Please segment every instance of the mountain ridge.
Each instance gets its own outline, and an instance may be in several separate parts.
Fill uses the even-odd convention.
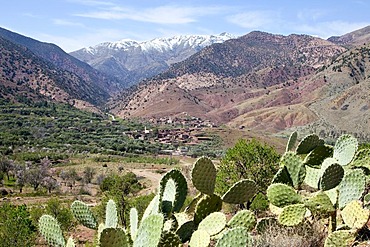
[[[95,68],[105,73],[114,75],[119,81],[125,81],[124,86],[127,87],[134,85],[143,80],[156,75],[168,69],[170,65],[184,60],[205,47],[215,43],[223,42],[236,37],[227,33],[223,33],[219,35],[183,35],[166,38],[158,38],[147,41],[140,42],[132,40],[123,40],[115,42],[105,42],[92,47],[84,48],[70,53],[70,54],[83,61],[88,63]]]

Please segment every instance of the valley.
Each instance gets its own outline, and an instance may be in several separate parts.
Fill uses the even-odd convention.
[[[199,203],[196,195],[200,185],[193,184],[193,170],[197,163],[205,167],[201,179],[214,179],[213,184],[200,193],[200,197],[217,199],[216,206],[229,218],[242,208],[253,209],[258,216],[265,215],[271,216],[266,190],[270,183],[287,175],[291,180],[280,182],[294,186],[294,193],[302,188],[296,184],[313,169],[321,176],[320,164],[336,152],[332,166],[344,174],[339,153],[345,150],[352,161],[349,169],[360,168],[367,171],[370,139],[370,28],[366,27],[341,36],[324,39],[304,34],[279,35],[255,30],[239,37],[224,32],[218,35],[181,35],[144,41],[124,40],[102,43],[67,53],[54,44],[46,43],[0,28],[0,216],[5,217],[12,210],[23,210],[21,218],[35,246],[45,246],[46,242],[37,231],[42,214],[50,214],[58,220],[64,233],[75,238],[77,246],[92,246],[96,235],[73,219],[70,207],[74,200],[84,201],[99,221],[105,220],[105,205],[111,199],[117,203],[116,214],[121,225],[127,227],[131,216],[130,207],[136,207],[140,218],[155,195],[162,200],[157,210],[167,210],[166,203],[179,195],[162,194],[183,189],[176,179],[182,179],[189,184],[189,193],[182,195],[185,205],[195,209]],[[246,201],[232,205],[217,196],[237,181],[254,184],[256,193]],[[290,156],[301,167],[294,181],[289,177],[293,171],[288,169]],[[304,151],[292,148],[306,141],[310,143]],[[0,238],[6,229],[0,224]],[[192,212],[191,217],[200,217],[198,212]],[[172,178],[163,182],[163,174]],[[342,149],[337,140],[345,142]],[[307,168],[309,162],[315,162],[314,166]],[[184,239],[185,246],[189,244],[189,239]],[[253,233],[255,238],[260,237],[259,233]],[[329,234],[326,228],[321,233]]]

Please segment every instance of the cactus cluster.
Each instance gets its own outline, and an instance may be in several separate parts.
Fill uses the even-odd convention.
[[[292,134],[280,163],[280,170],[275,176],[273,182],[267,189],[267,195],[271,204],[271,208],[277,215],[278,222],[283,225],[288,226],[298,225],[308,217],[329,217],[331,222],[329,235],[324,246],[347,246],[346,243],[353,241],[357,231],[365,226],[368,221],[370,213],[368,209],[363,207],[362,202],[358,201],[362,198],[366,185],[366,177],[364,171],[368,165],[368,156],[362,151],[357,153],[358,144],[356,139],[349,135],[343,135],[336,142],[334,146],[329,146],[316,135],[310,135],[302,139],[294,150],[296,134]],[[351,230],[341,230],[342,225]],[[341,218],[344,222],[336,222]]]
[[[280,224],[284,226],[295,226],[313,218],[330,220],[328,237],[325,242],[325,247],[346,246],[353,242],[358,231],[366,225],[370,216],[370,195],[363,196],[365,190],[367,178],[364,171],[370,170],[370,150],[357,151],[358,145],[356,139],[348,135],[341,136],[333,146],[328,145],[316,135],[310,135],[304,138],[297,145],[298,135],[294,132],[290,137],[284,154],[281,159],[279,169],[266,192],[270,205],[270,210],[276,217],[257,219],[254,213],[247,209],[239,210],[228,222],[222,210],[223,203],[242,204],[251,200],[257,192],[256,182],[246,179],[236,182],[224,195],[217,195],[215,191],[217,170],[210,158],[202,157],[195,162],[191,174],[191,182],[199,192],[187,206],[183,206],[189,189],[187,182],[180,170],[174,169],[165,174],[160,181],[158,192],[149,204],[140,220],[136,208],[130,210],[129,230],[119,225],[116,203],[110,199],[107,204],[105,222],[99,224],[88,206],[80,201],[76,201],[70,206],[74,216],[85,226],[97,230],[96,246],[138,246],[150,247],[161,246],[177,246],[186,243],[191,247],[209,246],[212,241],[217,247],[232,246],[253,246],[253,239],[250,232],[254,231],[260,234],[270,224]],[[55,246],[74,246],[74,241],[70,237],[66,243],[57,221],[49,215],[45,215],[40,218],[39,225],[40,232],[49,244]]]

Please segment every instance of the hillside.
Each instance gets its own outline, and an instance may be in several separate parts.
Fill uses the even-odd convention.
[[[332,58],[346,51],[346,49],[325,40],[305,35],[292,35],[286,36],[276,35],[260,32],[252,32],[244,36],[207,47],[183,62],[175,64],[167,71],[155,77],[140,84],[132,93],[120,98],[116,98],[111,105],[114,113],[124,117],[157,117],[167,115],[175,115],[183,112],[209,119],[219,123],[225,123],[238,128],[246,128],[263,129],[274,132],[295,126],[308,124],[316,119],[316,114],[311,110],[300,105],[312,98],[305,90],[310,92],[322,86],[324,81],[318,81],[314,83],[308,83],[308,79],[322,66],[331,62]],[[295,103],[297,107],[289,107]]]
[[[70,72],[60,69],[38,57],[27,48],[20,46],[0,37],[0,55],[1,59],[0,70],[0,92],[1,98],[5,98],[17,102],[24,102],[44,100],[50,100],[60,102],[65,102],[74,105],[79,108],[88,108],[92,110],[97,110],[93,105],[101,102],[106,96],[94,87],[89,87],[81,78]]]
[[[370,70],[370,44],[366,44],[352,49],[340,56],[335,60],[323,71],[312,78],[313,83],[320,77],[325,77],[326,84],[316,92],[316,98],[309,106],[318,116],[318,120],[306,127],[306,130],[318,132],[323,136],[335,139],[343,132],[351,133],[361,140],[370,140]]]
[[[352,48],[357,46],[366,44],[370,42],[370,26],[367,26],[363,28],[346,34],[341,36],[334,36],[329,38],[328,41],[330,41],[339,45],[342,45],[347,47]]]
[[[170,65],[184,60],[199,51],[205,47],[215,43],[221,43],[231,38],[235,37],[227,33],[223,33],[219,35],[184,35],[165,38],[157,38],[152,40],[141,42],[126,39],[115,42],[107,42],[91,47],[85,48],[69,53],[82,61],[84,61],[100,71],[113,76],[123,83],[122,85],[126,87],[136,84],[142,80],[156,75],[168,69]]]
[[[111,94],[119,90],[119,84],[117,80],[96,70],[87,64],[77,59],[63,51],[61,48],[53,44],[41,42],[10,31],[2,28],[0,28],[0,37],[8,40],[15,44],[17,44],[26,47],[38,57],[52,64],[57,68],[73,73],[85,82],[86,86],[91,88],[99,94],[91,97],[96,98],[95,102],[102,104],[109,96]]]

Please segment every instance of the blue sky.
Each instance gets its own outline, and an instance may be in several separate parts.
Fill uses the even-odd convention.
[[[370,25],[370,0],[364,0],[230,0],[226,1],[214,0],[207,0],[197,1],[193,0],[181,1],[153,0],[120,1],[115,0],[8,0],[1,3],[0,27],[43,41],[55,43],[68,52],[103,42],[130,39],[141,41],[181,34],[216,34],[227,32],[237,35],[243,35],[255,30],[287,35],[292,33],[313,35],[325,38],[335,35],[341,35],[365,26]]]

